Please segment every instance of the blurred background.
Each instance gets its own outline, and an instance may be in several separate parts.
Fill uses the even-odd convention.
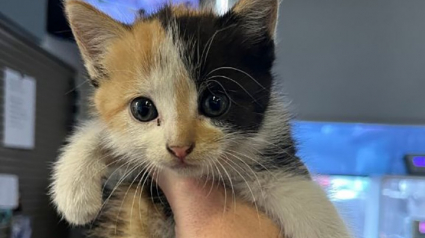
[[[317,174],[315,178],[326,190],[352,228],[357,237],[374,238],[425,238],[425,0],[284,0],[281,5],[277,39],[278,51],[275,72],[283,82],[282,90],[291,100],[291,109],[297,117],[293,122],[295,136],[299,141],[300,154],[313,172]],[[92,92],[79,53],[64,17],[60,0],[0,0],[0,137],[4,138],[0,150],[0,238],[9,237],[11,226],[16,238],[51,238],[82,237],[78,229],[72,229],[57,216],[46,195],[49,182],[50,167],[72,126],[87,117],[86,97]],[[85,0],[116,19],[126,23],[132,23],[140,9],[152,14],[165,0]],[[226,12],[236,0],[217,0],[212,3],[218,12]],[[178,0],[174,3],[186,3],[195,7],[207,0]]]

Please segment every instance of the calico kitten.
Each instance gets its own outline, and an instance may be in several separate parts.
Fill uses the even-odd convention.
[[[278,14],[278,0],[240,0],[227,14],[218,15],[208,10],[193,10],[180,6],[166,6],[153,15],[139,20],[132,25],[121,24],[83,2],[74,0],[65,2],[65,9],[95,90],[92,100],[94,107],[94,118],[79,128],[69,141],[55,165],[51,193],[58,210],[70,223],[78,225],[85,224],[97,219],[97,227],[92,235],[102,237],[173,237],[173,220],[169,208],[161,202],[155,202],[151,174],[165,167],[185,176],[204,177],[221,183],[233,190],[238,198],[250,202],[280,225],[285,237],[298,238],[348,238],[350,235],[336,210],[319,186],[313,182],[307,169],[297,156],[288,121],[288,115],[272,74],[272,68],[275,58],[275,45],[274,40]],[[124,171],[117,184],[107,196],[102,198],[104,180],[119,170]]]

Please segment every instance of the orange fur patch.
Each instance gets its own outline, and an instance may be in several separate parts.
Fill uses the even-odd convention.
[[[111,46],[102,63],[107,72],[109,79],[104,79],[96,93],[94,99],[97,110],[104,121],[114,124],[118,124],[112,118],[117,114],[126,109],[132,99],[140,94],[144,84],[148,84],[147,79],[156,58],[156,50],[159,46],[165,37],[165,31],[158,20],[154,20],[147,22],[139,22],[133,26],[132,31],[125,34]]]

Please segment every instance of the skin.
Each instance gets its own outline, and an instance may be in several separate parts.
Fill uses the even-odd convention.
[[[225,196],[225,191],[222,187],[209,183],[200,182],[196,179],[180,176],[171,171],[165,170],[159,174],[157,181],[167,198],[173,211],[176,224],[176,237],[181,238],[214,238],[218,237],[227,238],[256,238],[260,237],[269,238],[274,238],[279,237],[280,229],[267,217],[263,214],[257,212],[256,208],[237,199],[233,200],[230,196],[231,192],[227,191],[227,200]]]

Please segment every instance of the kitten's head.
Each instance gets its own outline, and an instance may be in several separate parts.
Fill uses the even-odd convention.
[[[108,137],[114,149],[134,160],[160,167],[169,167],[185,173],[199,171],[206,167],[235,163],[227,159],[234,156],[240,160],[247,160],[238,154],[243,147],[248,148],[246,142],[261,129],[271,97],[272,77],[271,71],[274,59],[274,37],[278,11],[278,0],[240,0],[230,11],[223,15],[218,15],[208,10],[195,10],[180,6],[166,6],[150,17],[140,19],[132,25],[121,24],[87,4],[80,1],[67,1],[66,11],[73,31],[81,51],[92,82],[96,87],[93,99],[95,110],[101,121],[106,124]]]

